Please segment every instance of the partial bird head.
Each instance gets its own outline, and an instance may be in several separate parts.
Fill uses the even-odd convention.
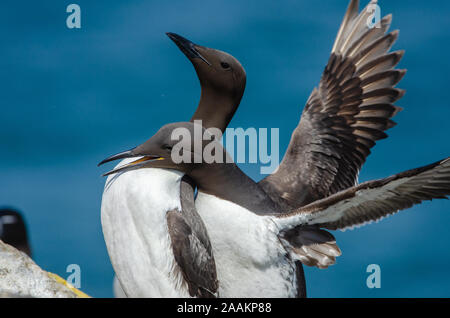
[[[103,160],[99,165],[120,159],[131,158],[135,158],[135,160],[114,169],[104,174],[104,176],[124,171],[145,168],[155,168],[174,169],[182,172],[188,174],[200,168],[204,168],[209,165],[233,162],[219,141],[220,135],[220,131],[212,129],[206,129],[197,123],[189,122],[181,122],[168,124],[159,129],[157,133],[141,145],[126,151],[118,153]]]
[[[177,34],[168,32],[168,35],[192,63],[196,71],[202,87],[202,94],[204,93],[203,89],[206,88],[212,90],[218,95],[222,95],[233,98],[234,102],[239,103],[245,89],[246,79],[246,74],[244,69],[238,60],[226,52],[198,45]]]
[[[31,256],[31,249],[29,245],[27,234],[26,226],[24,221],[20,213],[14,209],[8,208],[0,209],[0,240],[14,247],[30,256]]]

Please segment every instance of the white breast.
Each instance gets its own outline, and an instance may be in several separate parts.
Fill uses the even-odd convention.
[[[101,215],[103,232],[111,262],[124,290],[129,297],[189,297],[188,293],[180,273],[175,265],[166,219],[166,212],[172,209],[181,209],[179,192],[182,173],[172,170],[144,168],[125,172],[109,176],[106,183],[102,200]],[[125,164],[133,159],[125,159],[118,166]]]
[[[219,293],[221,297],[296,297],[296,288],[295,265],[287,258],[287,254],[277,237],[278,230],[270,217],[257,215],[240,206],[229,201],[223,200],[211,195],[199,192],[195,203],[198,211],[206,225],[213,249],[219,281]]]

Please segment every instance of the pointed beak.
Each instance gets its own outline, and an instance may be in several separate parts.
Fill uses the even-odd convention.
[[[134,148],[127,151],[122,152],[111,156],[101,161],[98,165],[99,166],[105,163],[121,159],[132,158],[137,158],[133,161],[103,174],[102,176],[106,176],[122,171],[132,168],[135,169],[141,167],[146,163],[158,160],[163,160],[164,158],[159,156],[149,155],[138,155],[134,153]]]
[[[198,51],[196,48],[198,46],[185,38],[179,35],[174,33],[168,32],[167,35],[179,48],[190,60],[194,58],[198,58],[205,62],[206,64],[211,65],[211,63],[204,58]]]
[[[121,159],[130,158],[135,156],[133,153],[134,148],[129,150],[128,150],[111,156],[101,161],[98,165],[99,166],[100,166],[108,162],[109,162]]]

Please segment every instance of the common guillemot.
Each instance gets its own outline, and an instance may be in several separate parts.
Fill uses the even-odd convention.
[[[102,226],[106,244],[112,264],[123,290],[128,297],[216,297],[218,285],[214,258],[206,229],[194,206],[194,187],[188,180],[182,179],[182,174],[173,170],[159,169],[132,170],[107,178],[102,200]],[[202,120],[203,126],[216,128],[223,132],[237,109],[244,90],[246,77],[244,69],[235,58],[224,52],[197,45],[175,33],[166,33],[193,64],[201,84],[201,98],[197,109],[191,120]],[[99,163],[101,164],[124,157],[120,154]],[[126,165],[129,161],[125,159],[117,166]]]
[[[322,77],[319,87],[313,91],[308,101],[299,124],[294,132],[287,152],[279,168],[271,175],[261,181],[259,185],[270,198],[283,208],[281,213],[289,213],[313,201],[321,199],[356,185],[358,173],[376,140],[387,137],[384,131],[396,124],[390,120],[400,109],[392,104],[403,95],[404,91],[394,88],[406,71],[394,69],[403,55],[403,51],[388,53],[398,35],[398,31],[385,34],[391,22],[391,15],[386,16],[371,28],[368,23],[373,14],[373,6],[377,1],[373,1],[358,15],[359,1],[351,1],[335,41],[330,59]],[[334,263],[336,256],[340,254],[332,235],[314,225],[292,227],[284,236],[291,244],[296,246],[297,257],[305,264],[321,267],[326,267]],[[202,204],[200,200],[196,200],[197,207]]]
[[[401,109],[392,104],[403,95],[404,91],[394,88],[406,71],[394,69],[403,55],[403,51],[388,53],[398,35],[398,30],[385,34],[391,22],[391,15],[382,18],[378,26],[370,27],[368,23],[373,11],[367,7],[358,15],[358,1],[351,1],[338,34],[318,89],[314,89],[306,105],[299,124],[294,132],[288,149],[279,168],[271,175],[261,181],[259,185],[264,191],[282,209],[276,209],[280,213],[288,213],[313,201],[321,199],[353,186],[357,181],[358,172],[376,141],[387,136],[384,132],[395,124],[390,119]],[[324,268],[334,263],[335,257],[341,254],[332,235],[314,225],[293,227],[285,236],[296,248],[297,258],[305,264]],[[202,200],[197,200],[196,205],[201,205]],[[377,1],[373,1],[368,5],[374,5]]]
[[[308,226],[333,230],[363,225],[410,207],[423,201],[439,198],[446,198],[450,193],[450,158],[422,167],[410,170],[382,179],[363,183],[338,192],[324,199],[316,201],[300,208],[287,212],[264,192],[263,188],[242,172],[232,161],[220,143],[212,137],[199,140],[191,137],[196,135],[195,130],[201,129],[203,137],[209,132],[195,123],[184,122],[165,125],[154,136],[131,152],[127,153],[128,158],[139,158],[129,164],[109,172],[104,175],[119,173],[130,168],[144,170],[150,167],[157,167],[176,170],[191,177],[199,188],[195,206],[206,225],[213,248],[219,282],[219,294],[223,297],[295,297],[297,292],[297,276],[294,261],[303,258],[298,251],[296,237],[291,236],[293,230]],[[182,162],[174,161],[172,149],[187,155],[188,160]],[[173,131],[180,128],[186,130],[191,138],[174,138]],[[205,161],[205,151],[214,149],[215,162]]]

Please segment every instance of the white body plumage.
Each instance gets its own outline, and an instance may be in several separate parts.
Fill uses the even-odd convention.
[[[181,209],[180,196],[180,184],[182,173],[172,170],[146,168],[148,169],[139,169],[111,175],[107,179],[102,199],[101,214],[102,228],[109,255],[114,269],[124,290],[128,297],[189,297],[187,287],[175,262],[168,230],[166,215],[167,211],[174,209]],[[118,166],[124,165],[134,159],[125,159]]]
[[[207,228],[213,249],[219,282],[219,296],[224,297],[297,297],[297,281],[294,263],[289,257],[287,252],[278,237],[278,229],[271,216],[260,216],[232,202],[199,191],[195,204],[198,211]]]
[[[167,226],[166,212],[173,209],[181,209],[179,192],[182,173],[173,170],[145,168],[119,173],[108,177],[102,199],[101,216],[104,236],[110,258],[121,285],[128,297],[189,297],[188,289],[176,264],[172,251],[171,242]],[[219,296],[224,297],[296,297],[296,284],[295,267],[277,236],[278,230],[271,217],[260,216],[232,202],[199,192],[196,202],[196,206],[207,228],[215,257],[219,283]],[[125,159],[118,166],[128,163],[131,159]]]

